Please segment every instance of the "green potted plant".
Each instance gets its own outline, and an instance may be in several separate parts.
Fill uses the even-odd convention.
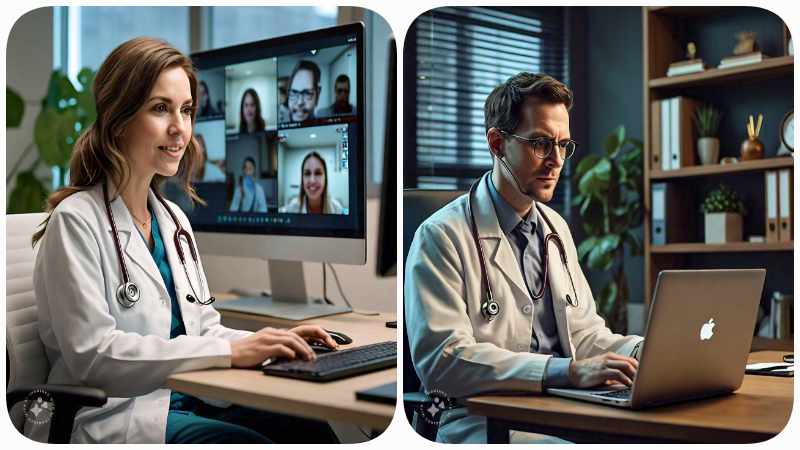
[[[743,235],[743,215],[747,215],[747,208],[737,191],[732,190],[724,183],[709,193],[701,205],[700,211],[705,213],[705,244],[719,244],[731,242],[741,242]]]
[[[595,297],[598,314],[604,318],[608,327],[616,333],[627,334],[627,304],[630,298],[630,289],[625,273],[625,245],[629,246],[631,255],[636,258],[643,255],[642,242],[634,230],[642,225],[644,212],[643,203],[643,159],[642,142],[637,139],[626,139],[625,126],[619,125],[614,132],[605,139],[604,146],[607,156],[589,155],[582,158],[577,167],[573,180],[579,192],[572,200],[571,205],[580,207],[584,230],[588,235],[577,248],[579,259],[592,270],[611,272],[611,278]]]
[[[720,144],[717,136],[722,115],[720,110],[709,104],[699,104],[695,109],[695,113],[692,117],[694,123],[697,129],[699,136],[697,148],[701,163],[703,165],[717,164],[719,160],[719,154]]]
[[[81,90],[76,89],[72,82],[67,76],[55,71],[51,75],[47,93],[42,102],[42,107],[35,121],[33,139],[14,164],[7,176],[7,187],[14,178],[15,186],[10,195],[6,214],[28,213],[44,211],[47,190],[44,183],[33,174],[39,164],[44,163],[49,167],[58,166],[61,174],[66,174],[71,154],[71,144],[97,119],[91,87],[96,73],[85,67],[77,76]],[[7,87],[7,127],[18,127],[25,112],[24,103],[20,97]],[[39,155],[30,167],[20,168],[21,163],[35,147]]]

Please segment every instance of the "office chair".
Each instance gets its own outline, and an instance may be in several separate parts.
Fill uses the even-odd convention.
[[[52,397],[54,406],[50,425],[48,443],[69,443],[76,413],[83,407],[99,407],[107,402],[106,393],[99,389],[80,386],[46,384],[50,368],[43,343],[39,337],[37,308],[33,288],[33,271],[38,248],[31,249],[31,237],[47,217],[46,213],[7,215],[7,257],[6,328],[7,406],[10,417],[16,429],[22,433],[26,419],[25,411],[32,413],[26,406],[33,401],[27,397],[38,390],[46,391]]]
[[[404,248],[403,261],[404,267],[416,231],[421,224],[434,213],[458,197],[464,195],[467,191],[439,190],[405,189],[403,193],[403,244]],[[403,328],[403,350],[404,354],[403,381],[403,402],[407,420],[419,435],[429,440],[435,441],[438,427],[420,418],[415,416],[418,411],[426,410],[434,404],[434,398],[425,394],[418,376],[412,364],[406,325],[404,319]],[[451,408],[440,408],[443,411]]]

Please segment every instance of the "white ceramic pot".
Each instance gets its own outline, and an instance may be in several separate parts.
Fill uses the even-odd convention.
[[[742,242],[743,238],[743,216],[739,213],[723,213],[719,212],[715,213],[705,213],[705,244],[722,244],[732,242]]]
[[[714,137],[702,137],[698,139],[698,146],[697,146],[700,159],[702,165],[706,165],[717,164],[719,160],[719,155],[720,143],[718,138]]]

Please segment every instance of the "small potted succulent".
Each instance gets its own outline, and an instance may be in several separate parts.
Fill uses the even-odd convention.
[[[709,104],[699,104],[695,109],[695,113],[692,117],[694,123],[697,129],[699,136],[697,148],[701,163],[704,165],[717,164],[719,160],[719,154],[720,144],[717,135],[722,115],[720,110]]]
[[[746,206],[738,193],[732,190],[726,184],[720,184],[718,188],[714,189],[701,204],[700,211],[705,213],[705,244],[719,244],[731,242],[741,242],[743,237],[743,215],[747,214]]]

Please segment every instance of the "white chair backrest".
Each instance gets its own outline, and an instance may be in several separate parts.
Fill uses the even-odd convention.
[[[31,249],[31,238],[47,216],[46,212],[34,214],[15,214],[6,216],[6,278],[7,282],[6,295],[6,335],[8,366],[7,379],[7,392],[28,385],[46,383],[50,368],[44,347],[40,338],[38,328],[38,317],[33,285],[34,266],[39,246]],[[11,412],[11,418],[16,428],[21,431],[24,423],[24,417],[22,413],[22,403],[18,403]]]

